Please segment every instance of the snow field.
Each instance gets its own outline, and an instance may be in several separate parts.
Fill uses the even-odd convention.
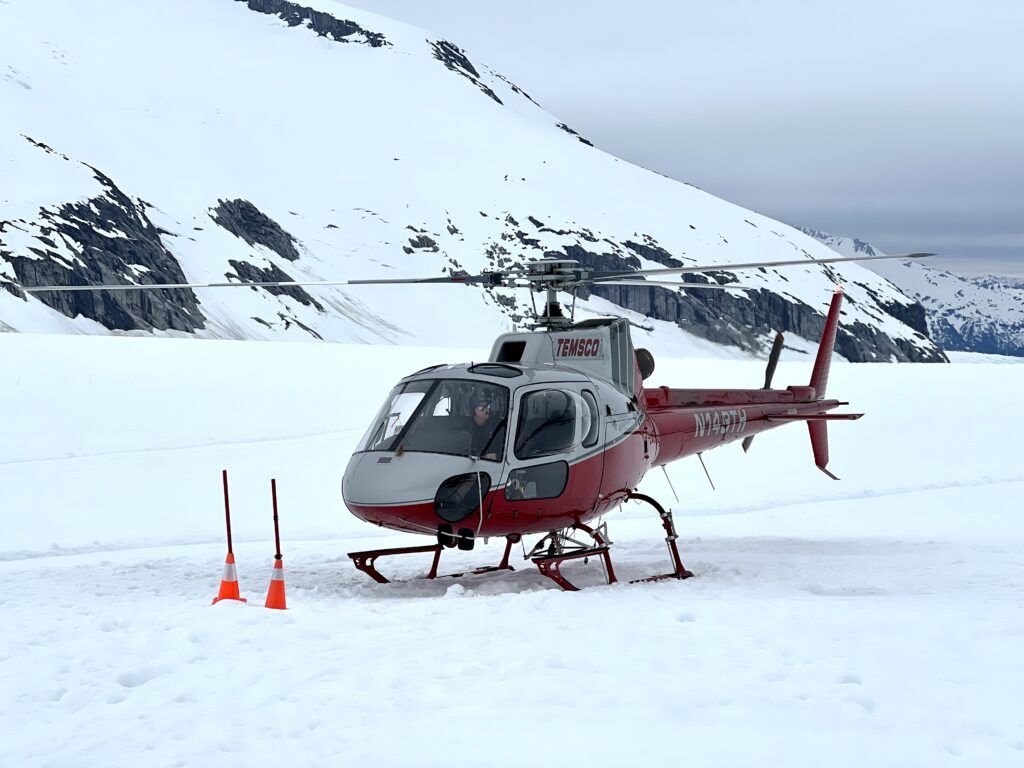
[[[3,517],[0,658],[0,729],[6,735],[0,765],[248,765],[281,760],[300,765],[629,764],[672,759],[692,765],[1019,765],[1024,759],[1024,722],[1018,702],[1024,686],[1024,529],[1019,512],[1024,476],[1014,445],[1022,426],[1022,366],[983,363],[942,366],[833,366],[829,390],[866,418],[830,427],[835,483],[815,470],[805,429],[795,424],[757,438],[746,456],[736,444],[705,456],[718,490],[711,491],[696,461],[668,468],[680,504],[659,472],[643,489],[675,508],[683,558],[695,579],[562,593],[513,553],[514,572],[494,576],[377,585],[352,567],[346,551],[426,541],[375,529],[345,513],[337,485],[349,452],[394,380],[427,364],[483,356],[478,350],[0,335]],[[630,580],[668,569],[658,519],[638,504],[608,517],[619,577]],[[763,368],[741,360],[659,360],[652,384],[757,386]],[[230,469],[239,579],[249,604],[209,606],[220,578],[224,552],[219,470]],[[262,609],[273,553],[269,477],[278,478],[289,611]],[[442,573],[498,561],[500,545],[445,554]],[[429,563],[382,559],[383,572],[412,579]],[[806,383],[810,364],[782,363],[777,383]],[[581,580],[599,581],[598,565],[581,566]]]

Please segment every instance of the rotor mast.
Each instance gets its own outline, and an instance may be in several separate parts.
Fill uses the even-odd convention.
[[[542,313],[535,312],[535,327],[549,331],[564,330],[571,327],[573,323],[573,316],[565,317],[557,296],[559,288],[575,290],[586,277],[584,271],[579,268],[579,261],[547,257],[528,264],[528,272],[525,277],[531,284],[532,290],[545,293],[545,306]]]

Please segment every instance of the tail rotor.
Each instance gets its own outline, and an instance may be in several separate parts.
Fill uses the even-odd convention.
[[[784,344],[784,336],[782,332],[778,332],[775,337],[766,369],[765,378],[763,389],[767,390],[771,388],[771,385]],[[742,445],[744,452],[749,451],[754,436],[750,435],[743,440]]]

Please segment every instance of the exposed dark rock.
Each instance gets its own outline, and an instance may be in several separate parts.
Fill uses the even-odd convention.
[[[628,249],[632,250],[642,257],[664,265],[671,268],[679,268],[684,266],[683,262],[675,258],[665,249],[655,244],[642,244],[631,241],[626,241],[623,243]]]
[[[1016,341],[1024,331],[1018,323],[1000,327],[988,323],[962,322],[960,329],[944,317],[939,316],[931,318],[932,339],[948,351],[966,351],[989,354],[996,354],[1020,357],[1024,355],[1024,346]]]
[[[682,329],[713,342],[731,345],[756,353],[764,353],[763,340],[772,330],[793,333],[811,341],[819,339],[824,327],[826,307],[814,308],[790,298],[765,290],[753,290],[737,295],[724,291],[690,291],[685,297],[670,288],[639,286],[595,286],[589,291],[619,305],[653,318],[675,323]],[[872,327],[858,323],[842,327],[836,343],[837,351],[851,361],[887,361],[942,362],[944,358],[939,350],[922,349],[905,340],[893,339]],[[627,259],[608,253],[593,253],[577,245],[562,248],[566,255],[595,270],[619,270],[640,268],[639,259]],[[697,275],[684,277],[687,282],[736,282],[735,276],[728,272],[707,273],[707,278]],[[673,257],[653,248],[641,254],[662,264]]]
[[[211,215],[213,221],[251,246],[258,244],[268,248],[289,261],[295,261],[301,257],[295,245],[297,240],[275,222],[248,201],[239,199],[229,201],[219,200]]]
[[[294,279],[278,267],[272,264],[268,269],[261,269],[247,262],[235,260],[228,261],[242,282],[283,282],[294,281]],[[252,290],[265,290],[269,293],[276,296],[288,296],[305,305],[314,307],[321,312],[325,311],[323,307],[300,286],[261,286]],[[227,273],[226,277],[233,277]]]
[[[414,249],[419,249],[428,250],[431,252],[439,252],[439,247],[437,242],[430,237],[424,234],[423,234],[409,240],[410,246]]]
[[[351,21],[339,19],[332,15],[284,0],[237,0],[246,3],[251,10],[265,14],[274,15],[283,20],[291,27],[305,25],[320,36],[329,38],[337,42],[365,44],[374,47],[390,45],[382,34],[370,31]]]
[[[488,68],[490,74],[506,83],[512,91],[525,98],[538,106],[536,101],[526,92],[503,75]]]
[[[833,235],[812,228],[797,226],[796,229],[818,240],[827,244],[831,240],[837,239]],[[851,238],[853,250],[858,253],[862,253],[868,256],[873,256],[877,254],[873,247],[868,242],[855,238]]]
[[[525,245],[536,248],[539,247],[539,239],[528,237],[525,232],[518,230],[515,233],[516,238]]]
[[[0,221],[0,256],[11,264],[19,283],[26,286],[65,285],[183,283],[187,280],[178,262],[162,242],[159,232],[149,219],[144,206],[126,195],[105,174],[87,165],[104,189],[103,193],[83,202],[67,203],[57,208],[42,208],[36,221]],[[190,332],[204,328],[204,318],[195,295],[190,289],[165,289],[157,291],[100,291],[34,294],[42,303],[69,317],[84,316],[114,330],[172,330]],[[9,228],[38,231],[37,241],[43,248],[27,247],[32,257],[3,248],[3,232]],[[0,283],[10,293],[23,297],[23,293],[8,284]]]
[[[323,340],[323,337],[313,329],[303,323],[295,317],[286,315],[282,313],[278,313],[278,316],[284,324],[285,330],[289,329],[292,323],[308,333],[314,338],[318,340]]]
[[[635,257],[624,258],[610,253],[597,253],[589,251],[578,245],[572,245],[562,247],[564,254],[556,252],[549,252],[544,254],[560,258],[567,256],[572,259],[579,261],[582,266],[598,271],[634,270],[642,268],[641,261]]]
[[[482,91],[499,104],[504,104],[494,91],[481,81],[479,73],[470,61],[461,48],[445,40],[440,40],[431,42],[434,57],[445,65],[449,70],[466,78]]]
[[[557,127],[572,135],[581,142],[589,146],[593,146],[592,142],[584,137],[564,123],[559,122]]]
[[[908,304],[886,301],[867,285],[860,283],[853,283],[860,286],[871,296],[875,303],[889,315],[909,326],[927,338],[929,334],[925,307],[919,302]]]

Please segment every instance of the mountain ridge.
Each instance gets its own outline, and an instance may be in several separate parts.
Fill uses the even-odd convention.
[[[128,244],[149,247],[190,282],[397,277],[498,269],[547,255],[578,258],[584,266],[648,267],[827,255],[818,242],[782,224],[605,154],[544,110],[508,78],[473,60],[458,46],[414,27],[323,0],[301,5],[280,0],[192,0],[127,8],[108,0],[87,10],[67,1],[43,8],[26,0],[11,0],[0,8],[0,39],[7,72],[0,93],[12,107],[0,121],[0,157],[16,184],[0,203],[0,318],[8,329],[40,332],[189,334],[206,338],[281,338],[394,343],[482,343],[525,317],[530,297],[508,289],[439,288],[432,294],[376,288],[279,291],[202,289],[142,300],[125,295],[70,301],[44,295],[25,297],[16,285],[104,280],[159,282],[153,260],[137,260]],[[859,266],[716,273],[712,279],[752,285],[737,296],[649,287],[602,288],[578,297],[582,316],[620,307],[655,319],[652,346],[685,352],[711,340],[747,355],[762,353],[776,329],[804,338],[793,346],[809,352],[822,325],[831,287],[838,280],[849,286],[849,300],[836,349],[850,360],[944,360],[914,316],[914,301]],[[112,194],[96,174],[118,189],[122,215],[103,219]],[[107,25],[114,19],[137,34],[111,37]],[[169,321],[180,306],[195,307],[197,317]],[[103,89],[104,110],[95,109],[97,83]]]
[[[919,301],[926,315],[931,338],[946,350],[1024,357],[1024,282],[992,275],[971,279],[949,271],[929,266],[926,261],[893,260],[868,262],[867,266]],[[859,239],[833,235],[812,229],[802,230],[819,239],[841,255],[850,255],[858,253],[884,255],[882,251]]]

